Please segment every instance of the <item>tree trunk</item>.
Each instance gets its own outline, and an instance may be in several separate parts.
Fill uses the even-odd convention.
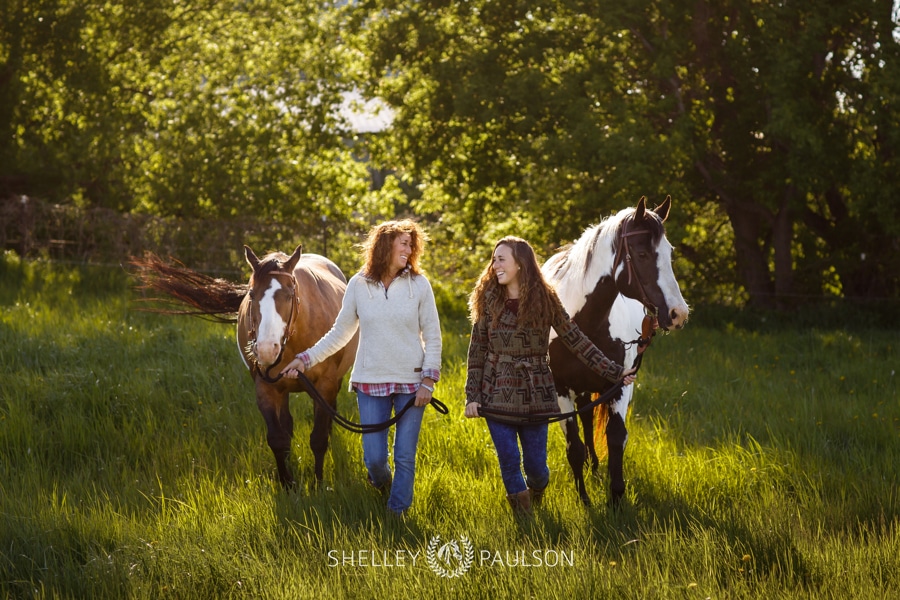
[[[726,208],[735,236],[735,248],[738,273],[750,297],[748,304],[755,307],[770,308],[774,307],[772,284],[766,258],[765,246],[760,243],[765,237],[762,233],[763,218],[758,212],[745,209],[742,202],[726,202]]]
[[[773,222],[772,241],[774,253],[774,275],[775,305],[778,310],[785,310],[792,307],[791,294],[793,290],[793,258],[791,248],[793,237],[793,218],[788,207],[788,202],[786,198]]]

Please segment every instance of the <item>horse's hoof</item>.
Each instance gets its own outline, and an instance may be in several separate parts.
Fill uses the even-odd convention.
[[[273,476],[278,482],[284,491],[290,492],[298,488],[298,484],[292,473],[288,472],[282,473],[277,473]]]
[[[580,499],[585,508],[590,508],[592,505],[592,501],[591,503],[590,497],[585,494],[580,496]]]

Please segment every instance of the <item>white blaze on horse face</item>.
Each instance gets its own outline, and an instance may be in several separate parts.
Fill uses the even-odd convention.
[[[664,236],[660,241],[657,250],[657,268],[659,276],[657,283],[664,296],[666,304],[669,308],[668,319],[671,319],[671,327],[664,327],[668,330],[672,327],[679,329],[683,327],[688,317],[689,309],[682,295],[672,267],[672,255],[673,247]]]
[[[278,312],[275,300],[275,293],[283,288],[277,279],[273,278],[268,289],[264,292],[263,296],[259,301],[260,320],[256,340],[256,353],[259,364],[264,367],[271,365],[276,361],[281,350],[281,345],[287,323]]]

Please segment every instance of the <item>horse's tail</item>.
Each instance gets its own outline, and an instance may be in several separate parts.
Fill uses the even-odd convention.
[[[594,448],[599,460],[603,460],[608,455],[608,447],[606,437],[606,431],[609,418],[609,405],[602,403],[594,408],[593,423]],[[591,400],[596,400],[601,395],[592,393]]]
[[[144,310],[166,314],[179,314],[206,317],[222,322],[235,322],[240,305],[248,290],[248,286],[209,276],[189,269],[180,264],[176,265],[164,261],[154,254],[148,253],[142,258],[132,257],[129,262],[134,269],[133,276],[140,282],[139,289],[164,294],[168,297],[144,297],[141,301],[186,305],[192,308],[182,309],[148,308]]]

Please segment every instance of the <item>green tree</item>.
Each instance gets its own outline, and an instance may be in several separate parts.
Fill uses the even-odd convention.
[[[365,220],[386,210],[390,199],[370,192],[364,138],[352,129],[343,110],[360,62],[357,52],[340,38],[346,10],[309,1],[277,2],[267,0],[110,2],[97,0],[14,0],[4,5],[0,29],[0,76],[4,83],[0,100],[0,128],[5,140],[0,149],[0,178],[6,193],[41,195],[54,201],[186,217],[226,217],[238,214],[254,214],[279,219]]]
[[[373,0],[359,25],[371,59],[372,93],[384,97],[398,112],[385,152],[409,177],[422,183],[421,211],[444,209],[444,221],[457,238],[484,243],[506,227],[527,234],[548,249],[608,212],[632,204],[638,196],[671,193],[682,216],[670,227],[670,235],[684,251],[688,286],[701,282],[696,293],[710,299],[740,298],[735,283],[755,305],[793,304],[797,296],[838,290],[849,295],[897,294],[897,259],[860,261],[897,245],[898,208],[886,200],[898,177],[894,155],[898,71],[896,25],[888,3],[863,0],[825,7],[811,1],[798,3],[601,1],[459,2]]]
[[[173,18],[163,9],[163,1],[120,4],[83,0],[9,0],[0,6],[0,152],[0,192],[43,196],[55,201],[71,200],[123,208],[127,207],[119,175],[123,149],[129,137],[141,128],[140,114],[132,108],[129,98],[139,90],[133,84],[132,60],[135,53],[152,45]]]
[[[858,1],[826,6],[813,2],[784,4],[743,2],[625,3],[616,16],[639,44],[633,47],[655,97],[674,96],[679,101],[658,133],[680,135],[688,142],[695,169],[691,186],[695,196],[715,201],[728,217],[734,236],[735,256],[742,283],[754,304],[789,306],[797,294],[819,294],[833,281],[825,274],[835,268],[844,293],[855,296],[897,294],[900,262],[860,260],[860,256],[874,256],[897,243],[900,212],[877,189],[896,186],[898,174],[885,124],[897,120],[896,89],[884,84],[897,78],[898,45],[892,34],[891,7],[885,2]]]

